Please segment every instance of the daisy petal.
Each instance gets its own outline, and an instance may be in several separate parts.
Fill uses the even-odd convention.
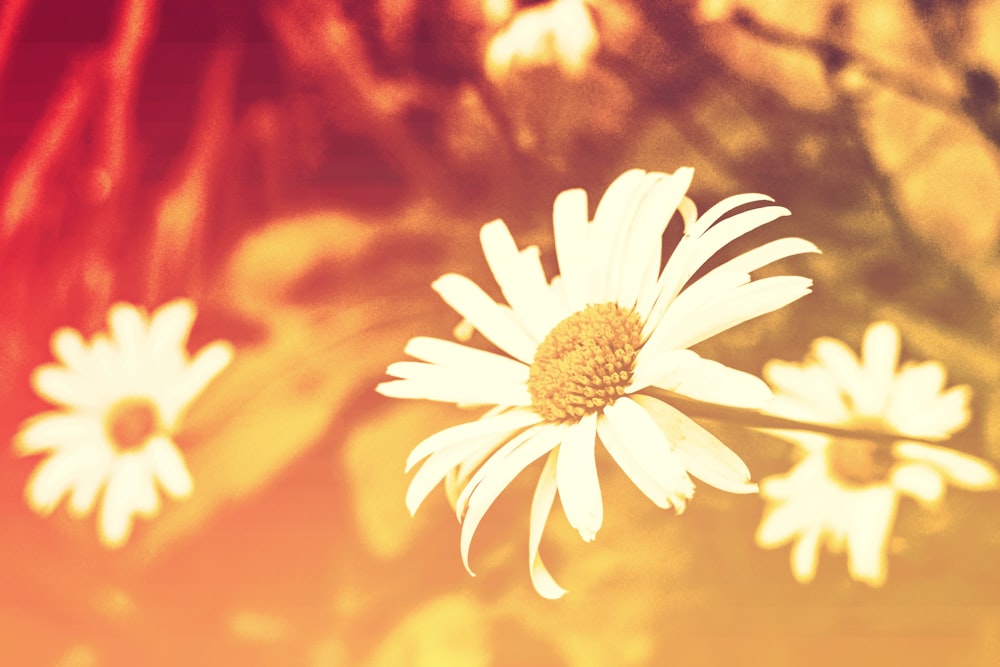
[[[499,495],[525,468],[558,445],[564,431],[559,425],[534,428],[520,444],[501,458],[502,450],[497,452],[481,469],[482,470],[499,458],[490,470],[491,474],[485,475],[478,482],[470,481],[469,487],[475,487],[468,499],[467,510],[463,516],[460,540],[460,548],[463,562],[468,572],[473,574],[469,564],[469,551],[472,539],[478,526],[488,510]]]
[[[811,279],[795,276],[776,276],[753,281],[731,291],[723,297],[706,302],[695,312],[686,326],[678,328],[670,342],[661,341],[660,345],[677,349],[690,347],[744,322],[777,310],[810,293],[812,284]]]
[[[913,498],[926,506],[932,506],[941,500],[945,490],[945,486],[942,475],[929,466],[913,463],[904,463],[894,466],[890,478],[891,484],[896,490]]]
[[[565,437],[558,450],[556,473],[559,494],[566,517],[571,526],[579,532],[585,542],[593,541],[603,521],[603,505],[595,458],[596,432],[596,414],[591,413],[567,429]]]
[[[596,298],[592,293],[589,275],[590,265],[590,231],[588,219],[588,204],[586,191],[580,189],[562,191],[554,200],[553,215],[554,237],[558,264],[564,281],[571,311],[579,310]]]
[[[758,486],[751,482],[751,474],[743,460],[714,436],[680,411],[667,403],[648,396],[637,395],[632,398],[651,418],[673,448],[684,469],[692,475],[718,489],[734,493],[757,493]]]
[[[148,335],[150,353],[157,358],[174,354],[185,346],[197,312],[194,303],[187,299],[177,299],[158,308],[153,314],[149,324]]]
[[[529,570],[532,583],[536,591],[542,596],[548,599],[558,599],[566,593],[565,589],[558,585],[545,566],[539,553],[541,537],[549,516],[556,492],[556,469],[557,451],[553,450],[550,454],[539,478],[531,504],[529,528]]]
[[[52,336],[51,345],[54,355],[66,366],[74,371],[79,372],[85,371],[89,363],[89,352],[82,336],[79,331],[68,327],[64,327],[56,331]]]
[[[685,233],[688,237],[696,238],[700,237],[713,225],[728,212],[745,205],[762,202],[774,202],[774,198],[758,193],[747,193],[727,197],[711,207],[698,219],[696,223],[686,228]]]
[[[893,452],[897,457],[905,460],[923,463],[934,467],[952,484],[968,490],[992,490],[1000,488],[1000,478],[995,468],[990,463],[971,455],[953,449],[913,442],[896,442],[893,447]]]
[[[432,286],[441,296],[447,304],[467,320],[490,341],[506,352],[525,363],[531,364],[538,344],[517,324],[516,317],[511,309],[497,304],[477,285],[466,277],[455,274],[446,274],[435,281]]]
[[[672,387],[657,385],[668,390],[698,400],[740,408],[759,409],[765,406],[774,397],[766,382],[755,376],[729,367],[714,361],[698,357],[689,360],[680,370]]]
[[[800,534],[793,544],[790,554],[791,567],[794,578],[800,583],[809,583],[814,579],[818,564],[821,530],[817,525],[807,529]]]
[[[693,496],[694,486],[679,458],[651,415],[630,397],[624,396],[603,410],[603,419],[598,417],[598,432],[606,448],[617,463],[642,492],[655,504],[662,508],[674,507],[677,513],[683,512],[689,499]]]
[[[459,376],[447,374],[441,367],[422,364],[430,368],[439,369],[440,373],[416,380],[405,379],[380,383],[375,388],[377,392],[389,397],[431,400],[472,406],[483,405],[527,406],[531,404],[531,398],[525,385],[513,383],[494,384],[485,379],[479,379],[464,385],[459,381]],[[409,362],[399,362],[390,366],[389,373],[419,374],[409,368],[398,366]]]
[[[897,496],[889,487],[884,486],[867,489],[855,495],[854,505],[847,535],[848,570],[854,579],[876,587],[881,586],[885,581],[887,573],[887,556],[888,542],[895,517],[897,502]]]
[[[436,448],[413,477],[406,493],[406,505],[412,516],[431,492],[451,470],[472,458],[481,459],[490,454],[502,443],[513,437],[516,431],[539,421],[535,416],[531,421],[521,418],[521,413],[511,413],[511,418],[504,420],[498,418],[485,423],[473,422],[448,429],[429,438],[420,444],[421,453]],[[422,458],[414,451],[408,461],[408,466]],[[458,497],[453,502],[458,508]],[[428,445],[433,438],[437,441]]]
[[[424,440],[413,449],[407,458],[405,471],[409,472],[416,463],[430,455],[445,448],[458,444],[496,436],[505,439],[517,430],[540,422],[541,418],[533,411],[516,409],[494,415],[487,415],[478,420],[457,425],[436,433]]]
[[[858,391],[854,396],[856,409],[861,414],[868,416],[879,416],[884,411],[897,366],[900,348],[900,336],[895,326],[887,322],[876,322],[868,327],[862,343],[862,373],[865,380],[858,386]]]
[[[487,374],[499,380],[515,382],[527,382],[529,367],[525,364],[505,356],[442,339],[426,337],[415,337],[408,342],[404,351],[417,359],[442,366],[466,368],[477,374]]]
[[[35,416],[23,423],[14,440],[17,452],[21,455],[29,455],[49,450],[59,450],[83,441],[93,441],[102,437],[97,424],[91,417],[72,412],[64,412],[48,411]]]
[[[58,505],[75,484],[77,473],[86,460],[86,452],[81,450],[70,450],[52,455],[36,467],[28,481],[25,490],[25,496],[31,509],[41,515],[49,515]]]
[[[488,264],[507,302],[535,338],[541,340],[561,317],[549,298],[548,284],[540,261],[537,247],[521,253],[503,220],[496,220],[483,226],[480,232],[481,244]]]
[[[169,495],[176,499],[188,497],[193,491],[193,481],[184,460],[183,456],[176,446],[170,439],[163,436],[151,438],[144,451],[148,459],[153,475]]]
[[[123,546],[131,533],[133,521],[133,515],[148,507],[149,492],[153,482],[150,472],[137,455],[121,455],[114,465],[104,496],[99,519],[99,534],[104,545],[109,548],[117,548]]]

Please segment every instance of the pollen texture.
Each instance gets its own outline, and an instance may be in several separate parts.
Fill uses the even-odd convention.
[[[552,422],[576,421],[613,403],[624,394],[631,380],[637,352],[641,344],[642,323],[638,314],[610,303],[589,306],[565,319],[552,329],[538,348],[529,373],[528,386],[534,409],[545,419]]]

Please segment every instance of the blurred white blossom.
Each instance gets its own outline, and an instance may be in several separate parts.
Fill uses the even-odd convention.
[[[406,502],[413,513],[432,489],[446,477],[462,525],[461,552],[467,568],[470,541],[487,510],[507,485],[535,460],[549,455],[536,489],[530,515],[529,562],[534,587],[545,597],[558,597],[564,592],[549,575],[537,554],[542,531],[558,491],[568,521],[586,541],[593,540],[603,521],[603,506],[595,459],[597,438],[639,489],[658,506],[682,512],[695,490],[688,473],[727,492],[752,493],[757,489],[744,462],[721,442],[673,406],[643,391],[653,388],[730,406],[759,408],[773,397],[761,379],[700,357],[687,348],[743,322],[787,305],[810,292],[811,280],[793,275],[752,280],[750,273],[787,256],[816,251],[815,245],[798,238],[782,238],[735,257],[690,283],[695,273],[724,246],[754,229],[790,213],[762,194],[739,195],[722,201],[698,218],[694,204],[685,196],[694,172],[684,167],[673,174],[631,170],[610,185],[590,222],[586,192],[578,189],[563,191],[555,200],[553,215],[556,252],[561,275],[547,282],[536,246],[520,249],[500,219],[482,227],[481,240],[486,259],[509,305],[498,304],[470,279],[452,273],[439,278],[432,286],[467,322],[504,353],[500,354],[434,338],[418,337],[407,343],[406,352],[421,361],[391,364],[386,373],[401,379],[382,383],[377,389],[386,396],[496,406],[481,419],[449,428],[426,439],[411,452],[406,469],[425,461],[410,484]],[[683,218],[684,236],[663,266],[662,235],[676,211]]]
[[[494,81],[501,80],[518,68],[555,67],[568,76],[573,76],[582,73],[598,49],[598,33],[587,4],[581,0],[553,0],[546,3],[526,8],[517,12],[507,26],[497,33],[487,45],[485,64],[487,74]]]
[[[117,303],[108,312],[109,335],[100,331],[87,342],[75,328],[61,328],[52,335],[51,348],[59,363],[41,365],[32,375],[32,384],[37,394],[62,407],[27,419],[15,437],[15,447],[21,455],[48,454],[30,476],[25,492],[29,505],[39,514],[48,515],[69,494],[68,509],[75,516],[89,515],[103,490],[98,526],[100,539],[107,547],[119,547],[129,539],[135,514],[147,517],[157,514],[160,504],[157,485],[176,500],[190,495],[193,485],[182,454],[171,437],[184,409],[230,362],[234,352],[229,342],[213,341],[191,359],[185,345],[197,311],[190,300],[180,299],[161,306],[151,317],[131,304]]]
[[[821,546],[839,554],[846,549],[849,572],[853,579],[879,587],[887,576],[887,550],[900,496],[909,496],[925,506],[934,506],[942,500],[947,482],[969,490],[995,489],[998,485],[997,472],[989,463],[954,449],[901,439],[886,445],[861,438],[851,439],[809,432],[777,431],[773,433],[794,443],[803,457],[788,473],[763,479],[760,490],[768,505],[755,537],[759,546],[773,549],[792,541],[791,568],[796,580],[806,583],[814,578]],[[945,387],[945,369],[939,362],[907,363],[897,369],[901,339],[895,326],[886,322],[873,323],[865,333],[860,360],[842,341],[824,337],[813,342],[810,356],[801,363],[770,361],[763,371],[776,393],[770,410],[777,415],[806,421],[923,438],[944,438],[963,428],[970,419],[968,386]]]

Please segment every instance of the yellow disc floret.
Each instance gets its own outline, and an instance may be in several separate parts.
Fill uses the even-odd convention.
[[[642,321],[636,313],[611,303],[589,306],[565,319],[553,328],[539,346],[529,372],[528,387],[534,408],[542,417],[551,422],[576,421],[613,403],[623,395],[631,380],[637,352],[641,345]]]

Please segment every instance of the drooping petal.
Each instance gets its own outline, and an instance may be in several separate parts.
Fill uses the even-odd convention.
[[[683,467],[688,473],[721,490],[736,493],[756,493],[759,487],[751,482],[750,470],[739,456],[697,423],[669,404],[649,396],[637,395],[632,398],[651,418],[673,448]]]
[[[408,468],[422,457],[424,451],[433,451],[414,476],[407,490],[406,503],[410,513],[414,514],[430,492],[442,481],[449,471],[473,458],[480,459],[490,454],[503,443],[509,440],[521,429],[538,423],[538,418],[529,413],[512,411],[508,414],[487,421],[483,420],[453,427],[432,436],[417,446],[423,450],[415,457],[413,453],[408,461]],[[524,415],[533,416],[531,420],[525,419]],[[457,509],[458,501],[456,497],[455,502]]]
[[[556,473],[559,494],[566,517],[571,526],[579,532],[584,541],[593,541],[603,522],[603,506],[595,456],[597,414],[591,413],[567,429],[564,439],[558,450]]]
[[[878,587],[884,584],[887,574],[887,557],[888,543],[897,507],[897,495],[887,486],[880,486],[856,493],[848,527],[847,541],[848,569],[853,579]]]
[[[554,501],[557,486],[556,471],[557,450],[552,450],[549,455],[538,481],[531,503],[529,526],[529,572],[533,586],[540,595],[548,599],[558,599],[567,592],[553,578],[544,564],[539,553],[540,541]]]
[[[766,511],[759,525],[755,535],[755,543],[762,548],[774,548],[782,546],[807,527],[810,523],[810,511],[808,507],[794,500],[790,500],[777,505]]]
[[[491,438],[495,436],[504,439],[515,431],[540,422],[541,418],[531,410],[514,409],[494,415],[487,415],[477,420],[450,427],[432,435],[417,445],[410,453],[407,459],[405,471],[409,472],[415,464],[436,452],[460,443],[471,442],[484,437]]]
[[[446,274],[435,281],[432,286],[441,296],[447,304],[467,320],[489,340],[501,349],[527,364],[532,363],[537,344],[525,330],[518,324],[516,316],[510,308],[496,303],[477,285],[466,277],[455,274]]]
[[[606,448],[617,463],[642,492],[655,504],[662,508],[673,507],[678,514],[684,511],[687,501],[693,496],[694,487],[683,465],[664,434],[648,412],[631,398],[626,395],[604,409],[603,418],[598,418],[598,432]]]
[[[564,429],[556,425],[544,425],[531,430],[518,447],[507,452],[499,451],[479,470],[481,471],[490,466],[488,473],[481,476],[480,480],[472,479],[468,486],[473,489],[468,497],[467,508],[463,516],[460,540],[460,550],[465,568],[472,574],[469,564],[469,551],[472,539],[479,524],[489,508],[500,494],[525,468],[558,445],[564,434]]]
[[[993,465],[972,455],[949,448],[914,442],[901,441],[893,444],[893,452],[896,457],[905,460],[923,463],[934,467],[952,484],[968,490],[992,490],[1000,488],[1000,477]]]

